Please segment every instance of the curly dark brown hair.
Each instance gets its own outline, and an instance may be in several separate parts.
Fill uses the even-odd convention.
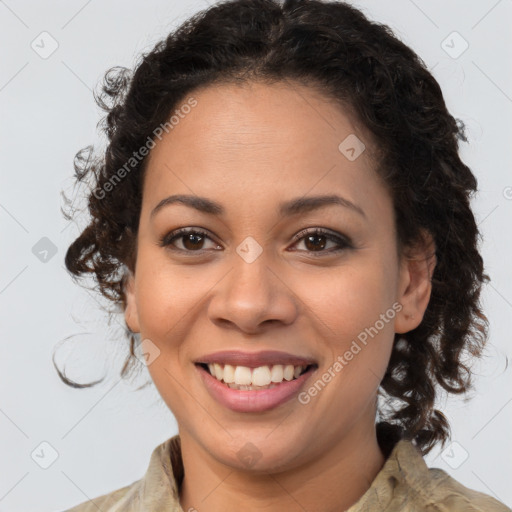
[[[379,408],[378,430],[384,436],[411,439],[425,455],[441,440],[443,445],[451,434],[447,418],[433,406],[442,386],[448,393],[462,394],[472,388],[471,372],[462,360],[465,355],[480,356],[487,340],[488,322],[478,302],[483,281],[488,281],[478,246],[481,237],[469,202],[478,185],[475,177],[458,155],[459,140],[466,141],[463,124],[449,114],[439,85],[415,52],[399,40],[388,26],[368,20],[361,11],[343,2],[312,0],[226,0],[196,14],[140,58],[134,70],[116,67],[107,71],[95,100],[105,112],[102,128],[108,139],[107,149],[98,156],[90,145],[75,155],[76,183],[89,183],[88,205],[89,223],[67,250],[64,264],[74,279],[92,273],[99,291],[122,312],[126,306],[124,287],[129,270],[134,271],[146,157],[133,161],[134,152],[154,139],[155,128],[165,123],[181,101],[195,89],[214,84],[254,80],[295,82],[318,88],[327,97],[352,110],[372,136],[380,153],[378,171],[392,194],[397,230],[397,245],[402,249],[415,245],[426,231],[433,237],[437,262],[432,278],[432,294],[420,326],[395,338],[389,365],[378,392],[387,407]],[[134,335],[126,325],[131,349],[120,374],[123,379],[134,361]],[[73,387],[85,387],[95,384],[78,384],[67,379],[56,367],[62,380]]]

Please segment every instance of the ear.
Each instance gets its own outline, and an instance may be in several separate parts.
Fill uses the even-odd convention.
[[[135,292],[135,280],[134,276],[130,270],[127,280],[125,282],[125,286],[126,306],[124,314],[126,323],[131,331],[135,333],[141,332],[140,330]]]
[[[401,258],[398,294],[398,300],[402,305],[402,310],[395,316],[395,332],[403,334],[416,328],[421,323],[430,298],[432,286],[431,281],[436,263],[435,244],[430,233],[423,231],[421,238],[414,246],[406,248]]]

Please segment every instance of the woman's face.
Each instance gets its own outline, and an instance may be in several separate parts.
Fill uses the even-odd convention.
[[[387,367],[395,332],[406,332],[419,324],[428,301],[429,287],[414,277],[411,266],[398,258],[392,200],[372,167],[369,139],[340,108],[308,87],[284,83],[265,85],[255,82],[244,85],[222,85],[195,91],[193,107],[182,109],[173,126],[151,150],[144,185],[135,274],[128,284],[126,319],[132,331],[141,333],[152,379],[160,394],[177,419],[181,437],[231,467],[246,467],[249,458],[254,469],[290,467],[328,452],[339,443],[374,433],[376,392]],[[278,351],[313,361],[315,365],[301,381],[300,386],[285,382],[267,391],[237,391],[222,383],[221,399],[204,383],[213,381],[197,363],[217,351],[241,351],[251,355],[264,351]],[[154,210],[163,199],[176,195],[188,196],[186,202],[171,202]],[[218,207],[205,210],[191,206],[191,201],[204,206],[214,202]],[[291,390],[291,397],[280,389],[281,402],[274,400],[278,386]],[[172,238],[181,227],[196,233],[195,237],[181,233]],[[271,359],[248,367],[268,366],[273,376]],[[321,196],[338,197],[337,201],[311,201]],[[169,245],[159,245],[165,236]],[[326,231],[315,235],[316,228]]]

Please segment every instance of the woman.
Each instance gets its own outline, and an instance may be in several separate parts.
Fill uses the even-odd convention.
[[[110,143],[104,155],[77,154],[77,178],[94,180],[89,200],[90,223],[68,249],[65,264],[74,277],[93,272],[104,295],[121,307],[130,335],[130,355],[121,374],[126,374],[139,348],[159,393],[178,421],[179,433],[154,449],[146,475],[137,482],[72,508],[71,512],[104,511],[347,510],[351,512],[391,510],[469,510],[506,511],[507,507],[488,495],[468,489],[440,469],[428,469],[422,456],[449,438],[449,423],[434,403],[440,386],[453,394],[469,390],[471,376],[461,359],[464,350],[480,356],[487,336],[487,320],[479,305],[480,288],[487,278],[477,244],[479,234],[469,202],[477,180],[458,155],[458,140],[465,140],[463,130],[447,110],[438,84],[415,53],[383,26],[369,21],[357,10],[342,2],[235,0],[218,4],[194,16],[142,58],[135,71],[113,70],[107,74],[100,103],[107,112],[105,129]]]

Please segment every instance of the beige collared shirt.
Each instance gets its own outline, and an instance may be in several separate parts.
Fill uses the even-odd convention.
[[[361,498],[345,512],[511,512],[511,509],[490,496],[467,488],[439,468],[428,468],[420,452],[412,442],[402,439],[395,444],[381,469],[370,486]],[[132,484],[69,509],[65,512],[192,512],[183,510],[179,502],[179,487],[183,478],[183,469],[179,435],[175,435],[154,449],[145,476]]]

